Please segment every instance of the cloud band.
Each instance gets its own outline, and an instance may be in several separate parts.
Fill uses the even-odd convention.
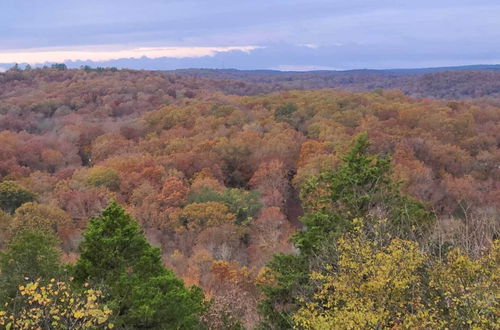
[[[6,51],[0,52],[0,63],[19,63],[40,64],[48,62],[81,61],[105,61],[126,58],[136,58],[147,57],[152,59],[165,57],[170,58],[196,58],[209,56],[210,57],[215,56],[217,53],[234,51],[247,52],[263,47],[255,46],[229,46],[227,47],[146,47],[123,49],[113,50],[99,49],[91,50],[51,48],[10,51]]]

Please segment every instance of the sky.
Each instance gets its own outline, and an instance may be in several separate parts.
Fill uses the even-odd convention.
[[[0,71],[18,63],[40,65],[62,61],[72,68],[82,65],[127,67],[137,69],[222,68],[294,70],[324,70],[412,68],[500,63],[500,0],[255,0],[251,1],[223,0],[141,0],[0,0]]]

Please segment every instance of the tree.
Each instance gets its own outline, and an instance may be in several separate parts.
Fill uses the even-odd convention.
[[[99,187],[103,186],[111,190],[111,191],[115,191],[119,189],[120,182],[120,178],[117,172],[113,169],[97,166],[90,169],[87,178],[87,183],[91,186],[95,187]]]
[[[293,232],[290,223],[286,217],[278,207],[271,207],[267,208],[264,208],[256,219],[252,221],[251,226],[249,253],[250,260],[252,265],[259,268],[264,266],[271,258],[275,254],[279,252],[291,252],[292,245],[290,244],[289,239],[290,233]]]
[[[302,305],[298,299],[299,292],[311,290],[308,275],[309,267],[308,260],[301,256],[290,254],[279,253],[274,255],[268,263],[260,283],[260,288],[264,297],[258,306],[259,312],[262,317],[260,325],[261,329],[288,329],[293,328],[293,323],[290,316]]]
[[[71,224],[71,218],[65,211],[53,206],[31,202],[27,202],[17,209],[11,222],[9,228],[11,235],[15,235],[24,230],[32,230],[43,231],[57,235],[64,239]]]
[[[298,108],[296,104],[292,103],[286,103],[288,104],[279,105],[281,106],[277,107],[274,113],[275,120],[278,121],[290,122],[293,114],[298,110]]]
[[[188,200],[192,203],[198,203],[215,202],[226,205],[230,212],[236,215],[236,224],[248,224],[259,212],[263,205],[259,201],[260,195],[258,191],[248,191],[241,189],[233,188],[225,190],[221,193],[207,187],[202,187],[199,191],[191,193]]]
[[[424,257],[420,254],[417,243],[399,240],[394,240],[387,246],[379,246],[378,242],[370,240],[357,234],[353,238],[348,235],[338,240],[338,262],[334,265],[328,264],[324,272],[314,272],[310,274],[311,279],[319,284],[318,292],[313,296],[312,301],[295,313],[293,318],[297,325],[310,329],[330,328],[337,324],[346,329],[354,329],[383,328],[397,326],[404,328],[410,327],[425,328],[430,324],[417,323],[415,319],[420,317],[417,313],[424,313],[419,286],[419,270],[423,265]],[[311,314],[319,308],[325,308],[325,313],[315,318]],[[432,315],[426,315],[430,320]]]
[[[282,207],[284,203],[286,190],[288,186],[287,175],[287,170],[282,162],[274,159],[273,161],[261,164],[249,182],[251,186],[258,189],[263,195],[262,199],[267,207],[275,206]]]
[[[127,325],[127,327],[161,329],[196,328],[199,317],[204,308],[203,295],[200,289],[196,287],[186,288],[181,280],[177,278],[171,271],[163,267],[160,250],[151,246],[146,240],[136,221],[124,212],[123,208],[113,202],[102,212],[100,217],[91,219],[80,247],[80,256],[74,268],[75,281],[83,285],[86,282],[103,286],[103,291],[108,297],[106,301],[119,325]]]
[[[160,201],[164,206],[169,207],[179,207],[183,205],[187,201],[188,193],[189,189],[183,181],[175,177],[169,177],[164,182],[160,196]]]
[[[112,314],[110,309],[100,304],[102,294],[99,290],[90,289],[79,292],[75,292],[67,283],[51,279],[47,284],[43,284],[40,280],[30,282],[25,285],[20,285],[17,297],[9,302],[6,306],[7,311],[0,311],[0,325],[5,326],[7,330],[11,328],[18,329],[70,330],[75,329],[110,329],[115,326],[109,322],[109,316]]]
[[[451,249],[442,260],[438,258],[432,259],[428,267],[429,277],[427,297],[430,307],[437,315],[436,320],[441,328],[460,329],[475,329],[480,328],[491,329],[500,328],[500,320],[498,316],[500,305],[498,297],[500,293],[500,240],[495,240],[490,249],[483,251],[482,258],[472,259],[457,248]]]
[[[305,329],[327,329],[331,328],[352,329],[398,328],[441,329],[496,329],[500,324],[498,320],[498,301],[495,297],[500,293],[498,282],[499,266],[499,242],[480,260],[472,260],[457,250],[450,251],[443,261],[421,252],[418,242],[399,239],[394,239],[387,242],[383,240],[374,240],[362,219],[357,219],[357,227],[353,232],[343,235],[338,241],[338,261],[334,264],[326,264],[321,271],[314,271],[309,274],[315,286],[315,294],[304,298],[307,302],[292,316],[296,326]]]
[[[229,211],[229,208],[224,204],[217,202],[204,202],[202,203],[192,203],[187,206],[177,215],[178,225],[182,226],[191,231],[201,231],[206,228],[216,226],[220,226],[226,224],[233,224],[235,221],[235,215]]]
[[[100,136],[93,140],[91,146],[91,159],[93,164],[96,164],[108,158],[117,154],[122,153],[128,149],[131,143],[121,135],[109,133]]]
[[[72,189],[70,186],[60,185],[56,187],[55,194],[57,199],[58,205],[72,217],[77,223],[78,229],[84,229],[88,219],[99,214],[101,210],[105,208],[109,203],[111,196],[107,190],[103,188],[91,188],[83,190],[77,189]]]
[[[53,69],[59,70],[63,71],[68,69],[67,68],[66,64],[62,63],[55,63],[51,65],[52,70]]]
[[[422,204],[399,192],[398,184],[391,179],[392,168],[390,159],[369,154],[370,143],[367,134],[363,133],[356,138],[350,151],[342,158],[342,162],[336,170],[323,173],[307,181],[302,187],[301,196],[305,213],[301,220],[306,227],[295,235],[294,242],[301,252],[306,254],[311,253],[329,239],[338,238],[344,232],[352,228],[352,219],[357,218],[376,219],[389,218],[389,230],[395,237],[419,239],[429,230],[432,219]]]
[[[16,294],[18,286],[29,281],[34,281],[38,279],[48,280],[59,276],[62,271],[60,261],[61,252],[57,246],[58,244],[56,237],[49,233],[37,231],[23,231],[15,237],[8,245],[6,250],[0,253],[0,303],[5,303],[8,298],[13,298]]]
[[[0,208],[5,211],[12,214],[18,207],[27,202],[35,201],[36,197],[34,194],[28,190],[21,187],[15,183],[11,181],[4,181],[0,183]]]

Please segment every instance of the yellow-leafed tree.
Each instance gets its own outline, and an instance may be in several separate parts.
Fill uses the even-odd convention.
[[[109,308],[100,304],[101,292],[97,290],[88,289],[80,293],[73,292],[67,283],[53,279],[48,284],[44,285],[38,280],[19,286],[18,296],[6,305],[6,311],[0,311],[0,325],[8,329],[93,329],[97,328],[104,329],[109,329],[113,328],[113,324],[109,322],[109,318],[112,312]]]
[[[326,266],[324,271],[310,273],[311,280],[316,284],[316,292],[293,317],[296,327],[308,329],[362,329],[401,328],[438,329],[442,328],[459,329],[491,329],[499,327],[499,302],[500,246],[498,242],[486,256],[478,260],[472,260],[457,250],[452,250],[443,261],[421,252],[419,245],[415,242],[395,238],[388,243],[368,237],[359,230],[353,233],[344,235],[338,242],[338,263],[334,266]]]

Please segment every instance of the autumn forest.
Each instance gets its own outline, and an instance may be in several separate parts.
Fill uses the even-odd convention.
[[[418,75],[355,73],[329,77],[323,73],[279,75],[188,71],[139,71],[110,68],[67,69],[64,64],[45,68],[13,68],[0,75],[0,326],[9,329],[487,329],[500,328],[500,105],[498,72],[443,72]]]

